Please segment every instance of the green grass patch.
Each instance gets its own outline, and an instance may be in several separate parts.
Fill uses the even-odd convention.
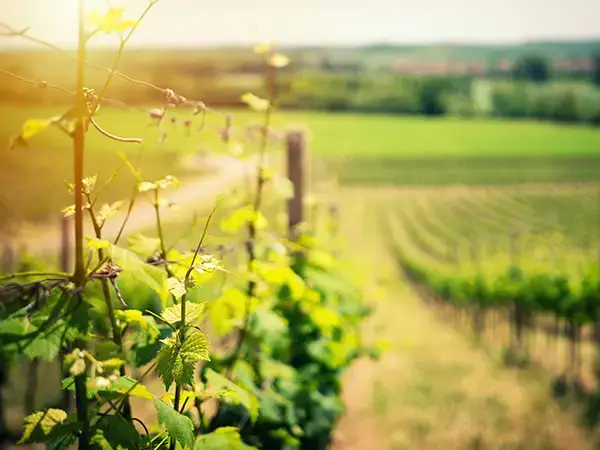
[[[460,184],[495,184],[523,182],[600,180],[600,129],[576,125],[564,125],[518,121],[456,119],[280,111],[275,117],[273,126],[280,132],[298,127],[311,129],[310,149],[312,153],[323,157],[344,183],[429,185]],[[115,135],[145,139],[142,145],[124,144],[108,139],[92,128],[87,135],[86,167],[93,168],[101,180],[109,176],[121,163],[117,153],[122,152],[133,159],[147,180],[171,174],[182,177],[195,174],[180,159],[204,149],[215,152],[226,150],[217,132],[225,123],[222,114],[208,113],[204,124],[200,115],[191,117],[190,111],[177,111],[167,117],[164,126],[168,133],[167,141],[159,146],[160,132],[150,124],[149,108],[119,109],[102,108],[97,118],[98,124]],[[71,140],[59,131],[50,129],[32,139],[29,147],[8,151],[0,144],[0,215],[2,223],[24,221],[44,221],[70,203],[64,182],[71,179]],[[52,117],[63,112],[64,108],[41,107],[37,108],[1,105],[0,143],[8,143],[27,119]],[[259,123],[259,115],[248,111],[233,111],[233,139],[247,141],[252,148],[254,141],[245,132],[250,123]],[[130,195],[133,179],[124,173],[105,192],[105,199],[110,202]],[[186,118],[192,120],[189,134],[183,122]],[[177,117],[177,123],[171,123],[170,117]]]

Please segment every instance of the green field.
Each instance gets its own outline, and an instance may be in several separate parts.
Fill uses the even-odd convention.
[[[520,121],[441,119],[434,119],[393,116],[293,112],[283,111],[277,114],[273,127],[281,134],[290,128],[310,129],[310,149],[313,154],[323,157],[330,171],[336,173],[343,183],[398,184],[420,185],[475,184],[503,184],[517,182],[600,181],[600,130],[595,128]],[[223,115],[216,113],[208,113],[201,132],[202,119],[198,116],[192,118],[192,133],[188,134],[182,123],[164,124],[169,136],[163,145],[158,144],[160,135],[155,127],[149,126],[149,119],[144,108],[123,110],[106,108],[98,116],[97,121],[107,130],[119,136],[144,138],[142,145],[117,143],[92,130],[88,133],[86,165],[99,174],[100,179],[108,177],[121,163],[118,153],[122,152],[132,158],[147,179],[163,176],[167,172],[181,177],[192,176],[197,172],[190,169],[182,158],[204,150],[216,153],[227,151],[217,132],[224,124]],[[48,130],[31,140],[29,147],[0,152],[0,175],[3,181],[0,192],[4,217],[13,220],[42,221],[66,205],[68,198],[63,182],[70,179],[71,152],[69,139],[58,130]],[[3,123],[0,129],[0,142],[6,142],[19,131],[23,122],[29,118],[47,118],[62,113],[61,109],[2,106],[0,110]],[[246,134],[246,127],[261,120],[258,115],[247,111],[233,111],[233,139],[245,142],[250,153],[255,141]],[[106,200],[115,200],[129,195],[133,179],[124,172],[105,193]],[[190,117],[188,112],[178,111],[173,115],[184,120]]]

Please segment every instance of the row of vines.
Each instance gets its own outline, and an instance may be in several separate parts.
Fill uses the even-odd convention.
[[[590,382],[595,385],[594,374],[582,374],[584,362],[596,370],[594,361],[583,361],[582,343],[598,348],[594,341],[598,336],[597,325],[600,321],[600,267],[598,263],[597,225],[599,216],[597,186],[548,188],[536,192],[523,187],[509,192],[495,191],[423,198],[402,205],[401,212],[388,216],[388,225],[399,264],[411,280],[425,290],[425,298],[460,323],[468,323],[478,339],[488,332],[498,340],[500,324],[507,327],[507,339],[504,357],[508,364],[522,366],[532,362],[532,348],[542,335],[556,356],[559,341],[567,341],[562,376],[581,385],[582,377],[592,375]]]
[[[293,222],[282,232],[264,208],[268,198],[279,212],[299,193],[267,163],[278,144],[270,140],[271,120],[277,104],[274,89],[277,74],[289,61],[269,43],[254,49],[268,67],[268,99],[249,93],[242,98],[263,120],[260,143],[247,144],[228,133],[234,118],[168,89],[152,87],[163,96],[163,106],[155,111],[159,131],[172,109],[190,109],[190,121],[201,123],[207,114],[223,115],[225,125],[220,132],[224,151],[257,163],[245,188],[217,203],[204,222],[188,233],[200,235],[191,250],[165,224],[160,213],[172,206],[166,197],[179,181],[169,174],[158,180],[148,180],[123,156],[124,166],[136,179],[135,192],[129,200],[104,205],[102,191],[118,173],[105,181],[83,172],[86,133],[90,127],[125,145],[140,145],[141,139],[117,136],[102,127],[97,119],[108,101],[105,95],[113,77],[128,78],[117,70],[128,40],[159,0],[150,0],[138,20],[128,20],[120,7],[86,16],[84,0],[80,0],[77,84],[74,107],[54,118],[28,120],[13,144],[28,159],[36,150],[19,146],[50,127],[57,127],[73,139],[73,183],[68,186],[75,202],[63,211],[74,218],[74,272],[70,273],[42,267],[0,276],[0,357],[4,368],[24,360],[62,360],[63,378],[57,389],[66,393],[66,405],[40,410],[26,417],[20,443],[45,443],[47,448],[66,449],[76,444],[79,449],[244,449],[327,449],[335,426],[345,409],[340,395],[343,371],[355,358],[374,351],[361,340],[360,323],[370,313],[360,287],[355,285],[331,252],[335,229],[323,223]],[[85,84],[87,42],[98,33],[116,34],[120,42],[113,66],[107,70],[106,82],[98,92]],[[137,205],[148,201],[154,209],[154,233],[127,235],[127,220]],[[105,224],[125,217],[116,238],[105,236]],[[84,216],[89,219],[93,235],[84,235]],[[210,244],[211,236],[218,234],[222,243]],[[155,379],[162,381],[162,393],[151,382]],[[148,411],[155,411],[155,420],[148,420]],[[52,88],[45,81],[37,87]],[[26,36],[27,29],[13,33]]]

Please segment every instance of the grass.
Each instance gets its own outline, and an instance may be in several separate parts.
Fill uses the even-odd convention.
[[[594,449],[594,435],[589,435],[579,422],[580,408],[575,404],[561,409],[550,395],[549,377],[542,372],[519,372],[503,367],[496,355],[487,353],[449,325],[440,321],[435,313],[424,306],[416,292],[402,279],[386,241],[382,237],[379,215],[396,208],[403,194],[394,189],[342,188],[342,229],[346,240],[353,244],[343,257],[361,259],[357,274],[379,281],[386,289],[386,295],[372,297],[377,310],[365,330],[367,339],[388,339],[391,347],[378,362],[363,361],[352,368],[346,377],[344,387],[348,413],[339,426],[336,448],[347,450],[370,448],[398,450],[418,448],[427,450],[440,448],[497,450],[504,449]],[[453,197],[435,189],[430,192],[432,198],[441,197],[440,203]],[[407,197],[420,195],[413,191]]]
[[[301,127],[311,128],[311,152],[325,158],[331,170],[339,172],[340,180],[345,183],[434,185],[457,184],[502,184],[514,182],[575,181],[600,180],[600,130],[582,126],[572,126],[519,121],[464,120],[447,118],[435,119],[353,114],[329,114],[317,112],[280,112],[274,122],[274,127],[282,132],[284,128]],[[216,113],[208,114],[202,133],[196,133],[202,122],[199,116],[193,118],[193,134],[188,135],[181,122],[175,125],[167,123],[168,139],[162,147],[158,145],[159,134],[155,127],[150,127],[145,107],[132,110],[105,108],[98,117],[98,122],[111,133],[127,137],[140,137],[145,140],[141,146],[121,143],[107,139],[92,129],[88,135],[87,167],[94,167],[101,179],[108,177],[121,163],[118,153],[122,152],[134,159],[146,178],[151,179],[170,173],[180,177],[193,176],[195,172],[187,166],[184,157],[195,154],[202,149],[219,152],[225,149],[216,131],[225,124],[223,117]],[[43,221],[64,207],[69,199],[63,183],[71,177],[69,166],[71,152],[69,139],[57,130],[49,130],[32,139],[29,148],[0,152],[0,213],[3,222],[30,221]],[[34,108],[2,105],[0,111],[3,123],[0,129],[0,142],[6,142],[19,131],[23,122],[30,118],[47,118],[61,113],[63,109],[47,107]],[[106,201],[112,201],[129,195],[133,179],[124,173],[106,191]],[[246,111],[234,111],[234,139],[245,139],[245,130],[248,124],[258,122],[257,115]],[[190,112],[179,112],[174,115],[180,119]]]
[[[274,121],[276,130],[294,127],[311,128],[311,152],[325,158],[331,169],[339,172],[340,180],[345,183],[406,184],[499,184],[530,181],[579,181],[600,180],[600,130],[583,126],[572,126],[521,121],[435,119],[371,115],[284,111],[279,113]],[[219,152],[225,149],[216,131],[225,124],[223,117],[216,113],[208,114],[202,132],[197,132],[202,122],[200,116],[192,117],[192,134],[188,135],[181,121],[175,125],[167,123],[168,139],[164,145],[158,146],[159,132],[150,126],[146,108],[126,109],[102,109],[97,120],[105,129],[119,136],[144,138],[143,145],[124,144],[105,138],[92,128],[88,135],[87,167],[94,167],[101,179],[109,176],[121,163],[118,153],[122,152],[135,160],[146,178],[151,179],[170,173],[183,178],[194,174],[183,158],[204,149]],[[64,185],[64,180],[70,180],[69,164],[71,153],[69,138],[55,130],[49,130],[32,139],[29,148],[0,152],[0,207],[4,221],[43,221],[66,205],[68,198]],[[6,142],[19,131],[23,122],[30,118],[47,118],[61,113],[63,109],[47,107],[34,108],[2,105],[0,111],[3,123],[0,129],[0,142]],[[245,129],[249,124],[258,122],[258,115],[245,111],[234,111],[234,140],[246,139]],[[107,202],[129,196],[133,179],[123,174],[106,192]],[[177,111],[175,118],[190,118],[189,112]]]

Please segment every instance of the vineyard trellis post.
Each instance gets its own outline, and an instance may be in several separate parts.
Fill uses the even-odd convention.
[[[297,236],[298,227],[304,220],[304,206],[303,202],[307,181],[306,177],[307,159],[307,152],[306,139],[304,133],[300,131],[292,131],[287,134],[286,140],[287,148],[287,174],[289,179],[293,186],[293,195],[288,201],[288,229],[289,237],[292,239]]]

